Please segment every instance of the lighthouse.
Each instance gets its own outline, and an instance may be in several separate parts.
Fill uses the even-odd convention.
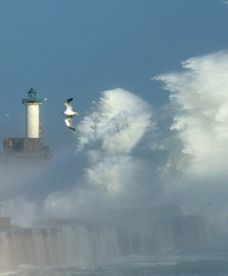
[[[22,101],[25,107],[25,137],[8,137],[4,139],[3,144],[3,148],[5,157],[17,157],[21,158],[21,157],[25,160],[31,160],[31,158],[40,159],[49,159],[51,155],[50,154],[50,150],[49,146],[45,145],[42,138],[40,134],[40,106],[42,103],[42,99],[38,97],[37,93],[32,87],[27,94],[27,98],[23,98]]]
[[[25,113],[26,119],[25,117],[26,127],[26,133],[25,137],[28,138],[40,138],[40,129],[39,110],[40,106],[42,103],[42,99],[37,96],[37,93],[32,87],[28,92],[27,98],[23,98],[22,102],[25,106]]]

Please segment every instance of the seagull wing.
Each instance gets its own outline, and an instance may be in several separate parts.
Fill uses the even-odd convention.
[[[66,108],[66,112],[70,111],[74,111],[73,110],[71,102],[73,101],[73,98],[71,98],[67,99],[64,103],[64,104]]]
[[[65,120],[64,121],[66,126],[68,127],[72,127],[73,117],[71,116],[67,116]]]
[[[73,98],[68,98],[65,102],[65,103],[70,104],[71,104],[71,103],[73,100]]]
[[[73,116],[67,116],[65,120],[64,121],[66,126],[74,131],[75,131],[75,128],[73,126]]]

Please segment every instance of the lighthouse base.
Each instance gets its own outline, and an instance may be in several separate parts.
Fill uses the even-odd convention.
[[[3,147],[4,153],[6,157],[9,156],[27,157],[42,158],[49,158],[50,156],[50,148],[46,145],[43,144],[42,139],[38,138],[5,138],[3,143]]]

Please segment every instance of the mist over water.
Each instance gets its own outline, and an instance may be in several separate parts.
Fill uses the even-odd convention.
[[[5,253],[1,256],[8,256],[0,265],[10,267],[10,257],[14,267],[26,263],[39,266],[67,266],[81,264],[86,265],[127,256],[159,256],[180,251],[225,250],[228,244],[227,230],[227,193],[228,195],[226,160],[228,156],[228,137],[227,133],[228,103],[228,55],[225,51],[213,54],[192,58],[182,63],[182,71],[156,76],[152,81],[159,81],[169,95],[169,102],[156,114],[151,105],[138,96],[136,92],[127,91],[121,88],[103,91],[99,99],[92,104],[91,108],[78,124],[75,136],[75,146],[70,149],[65,145],[53,155],[53,159],[44,164],[28,164],[15,161],[11,163],[4,161],[0,170],[1,180],[1,213],[10,216],[14,223],[22,227],[9,232],[0,232],[0,239]],[[23,251],[23,257],[17,252],[17,248]]]

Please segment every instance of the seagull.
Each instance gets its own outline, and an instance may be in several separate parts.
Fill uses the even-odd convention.
[[[65,111],[62,112],[66,117],[64,121],[66,126],[73,131],[75,131],[75,128],[73,126],[73,118],[74,116],[78,116],[79,114],[78,112],[74,111],[72,106],[71,103],[73,100],[73,98],[71,98],[67,99],[64,103],[65,107],[66,107]]]

